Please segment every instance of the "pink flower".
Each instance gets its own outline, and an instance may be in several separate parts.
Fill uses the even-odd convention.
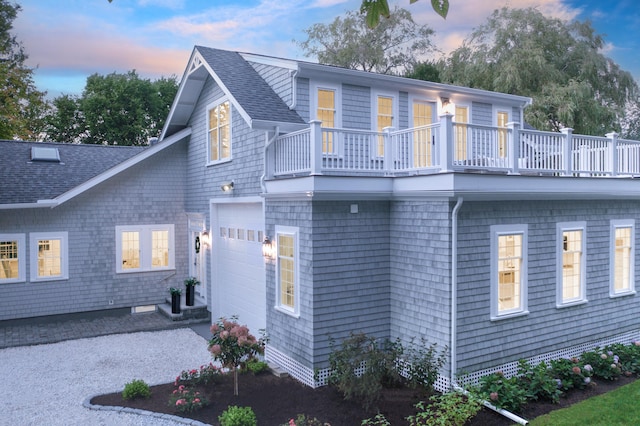
[[[498,393],[496,392],[491,392],[490,395],[490,399],[493,401],[497,401],[498,399]]]
[[[221,346],[217,344],[210,346],[209,351],[215,356],[217,356],[221,354],[222,350],[221,351]]]
[[[195,398],[193,402],[196,403],[200,403],[200,399],[199,398]]]
[[[184,405],[186,404],[186,400],[184,399],[178,399],[176,402],[176,406]]]
[[[572,371],[576,374],[581,374],[581,370],[580,367],[576,366],[575,365],[572,369]]]
[[[289,422],[289,426],[296,426],[296,425],[293,419],[290,419]]]
[[[178,388],[179,391],[183,391],[185,388],[185,386],[184,385],[180,385]]]
[[[229,332],[225,330],[220,333],[220,337],[222,340],[226,340],[229,336],[230,334]]]
[[[210,330],[212,334],[216,334],[219,330],[219,328],[218,324],[213,324],[212,326],[211,324]]]

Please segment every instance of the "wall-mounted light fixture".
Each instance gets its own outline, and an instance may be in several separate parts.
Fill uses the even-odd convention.
[[[221,188],[223,192],[229,192],[233,191],[234,187],[234,181],[229,181],[231,182],[226,182],[221,185]]]
[[[268,236],[265,236],[265,237],[262,244],[262,253],[266,260],[272,259],[274,256],[274,249],[272,241],[270,240]]]
[[[455,110],[454,108],[455,108],[453,104],[448,97],[441,97],[440,100],[441,100],[442,108],[444,114],[453,114]]]
[[[202,240],[202,244],[206,247],[204,248],[209,248],[210,246],[210,235],[208,231],[209,230],[205,230],[201,232]]]

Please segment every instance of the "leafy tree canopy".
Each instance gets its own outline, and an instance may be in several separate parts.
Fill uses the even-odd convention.
[[[315,24],[305,30],[308,37],[304,42],[297,42],[307,55],[316,57],[320,63],[373,72],[388,74],[398,73],[403,70],[408,68],[417,61],[415,56],[433,49],[430,39],[434,31],[427,26],[421,26],[415,23],[407,9],[395,8],[388,19],[383,21],[374,28],[368,28],[364,15],[354,11],[347,12],[344,17],[338,17],[330,24]]]
[[[361,12],[365,15],[367,24],[370,28],[374,28],[379,24],[381,16],[386,18],[390,18],[390,10],[387,0],[363,0],[361,6]],[[448,13],[449,5],[449,0],[431,0],[433,10],[445,19]],[[419,0],[409,0],[411,5]]]
[[[44,99],[45,93],[37,90],[33,80],[33,70],[25,65],[25,61],[28,57],[21,44],[11,32],[13,28],[13,22],[21,9],[19,5],[11,3],[5,0],[0,0],[0,112],[0,139],[27,139],[36,140],[40,137],[43,125],[43,116],[48,107]]]
[[[572,127],[576,133],[603,134],[619,128],[619,122],[624,113],[625,106],[628,101],[637,98],[638,86],[631,75],[601,53],[605,43],[602,36],[597,34],[589,22],[569,22],[545,16],[534,8],[520,9],[503,8],[494,12],[483,25],[474,30],[461,46],[440,64],[440,76],[443,82],[495,91],[533,97],[533,105],[525,110],[525,119],[531,124],[538,128],[558,131],[561,127]]]
[[[96,74],[89,76],[82,96],[76,97],[65,95],[54,99],[55,112],[47,118],[47,130],[49,138],[56,141],[112,145],[146,145],[150,137],[158,137],[170,109],[171,104],[177,92],[177,82],[175,77],[159,79],[155,81],[140,78],[134,69],[124,74],[113,73],[105,76]]]

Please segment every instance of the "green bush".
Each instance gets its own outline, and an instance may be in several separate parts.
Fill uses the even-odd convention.
[[[440,395],[435,395],[430,398],[430,405],[425,405],[422,401],[414,406],[420,411],[414,416],[407,417],[410,426],[461,426],[471,419],[481,410],[482,406],[481,402],[477,399],[468,397],[458,392],[450,392]]]
[[[422,338],[419,345],[415,343],[413,338],[411,341],[404,358],[408,365],[407,371],[409,384],[414,387],[421,386],[428,390],[433,390],[433,385],[437,379],[440,370],[445,363],[447,354],[447,349],[446,345],[438,355],[436,342],[430,345]]]
[[[257,422],[255,414],[250,407],[245,407],[229,406],[218,418],[221,426],[256,426]]]
[[[553,378],[556,379],[558,388],[564,392],[574,388],[579,389],[583,389],[591,379],[587,380],[590,373],[583,368],[583,364],[576,358],[569,359],[563,358],[564,359],[552,360],[550,361]]]
[[[130,382],[126,384],[122,393],[122,397],[127,400],[130,400],[140,398],[146,398],[150,397],[151,393],[150,389],[148,384],[147,384],[142,380],[135,379]]]
[[[329,384],[335,386],[343,395],[345,399],[357,399],[366,410],[373,408],[381,396],[381,392],[384,386],[393,386],[401,383],[402,379],[397,369],[397,361],[402,353],[402,346],[398,341],[394,342],[385,340],[381,343],[373,337],[369,337],[364,334],[352,334],[350,338],[344,340],[340,349],[333,349],[333,341],[331,342],[332,352],[329,357],[331,372],[329,379]],[[358,370],[363,370],[362,374],[357,374]]]
[[[550,400],[554,403],[558,402],[562,392],[559,388],[557,382],[553,376],[552,372],[545,362],[540,362],[536,367],[532,367],[526,360],[519,360],[518,374],[520,385],[526,390],[526,396],[528,400],[534,400],[543,399]]]
[[[363,420],[362,419],[361,426],[392,426],[383,414],[379,413],[375,417]],[[297,424],[296,422],[296,426],[298,426]]]
[[[619,357],[619,365],[623,374],[627,375],[627,376],[640,373],[640,342],[634,342],[629,345],[620,344],[620,343],[607,346],[605,349],[612,352]]]
[[[245,364],[245,369],[255,375],[257,375],[268,371],[269,367],[267,363],[263,361],[261,361],[256,358],[250,358]]]
[[[522,406],[526,401],[526,391],[519,385],[517,377],[506,378],[501,371],[480,378],[478,387],[472,388],[472,392],[481,399],[486,400],[495,406],[513,412],[518,412]]]
[[[606,380],[613,380],[617,378],[623,373],[619,361],[619,357],[611,351],[609,351],[602,349],[595,349],[595,350],[583,353],[581,357],[581,360],[586,369],[587,364],[593,369],[593,375]]]

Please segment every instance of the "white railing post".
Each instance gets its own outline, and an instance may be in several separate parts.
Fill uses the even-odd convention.
[[[609,160],[610,164],[609,164],[612,176],[617,176],[620,172],[619,168],[618,155],[618,140],[619,134],[615,132],[611,132],[604,135],[610,139],[609,150]]]
[[[519,174],[520,143],[520,123],[516,122],[508,122],[507,125],[508,130],[507,141],[508,168],[510,169],[509,174]]]
[[[573,128],[561,128],[561,133],[565,135],[563,150],[563,169],[565,175],[571,175],[572,169],[571,171],[572,157],[572,136]]]
[[[392,143],[391,132],[395,129],[392,127],[383,128],[384,137],[383,135],[384,143],[384,168],[385,174],[389,175],[393,173],[393,163],[394,159]]]
[[[310,135],[310,157],[311,175],[322,175],[322,132],[321,127],[322,121],[318,120],[313,120],[309,122],[311,128]]]
[[[453,114],[446,113],[439,116],[440,120],[440,135],[439,139],[436,143],[438,146],[440,169],[441,167],[441,172],[449,172],[453,171],[454,147]]]

